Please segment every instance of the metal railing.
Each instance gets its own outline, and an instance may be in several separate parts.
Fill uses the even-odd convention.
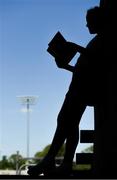
[[[36,160],[40,161],[44,158],[43,157],[37,158],[31,157],[29,158],[22,158],[27,161],[26,162],[26,163],[21,165],[18,169],[17,167],[16,173],[17,175],[21,175],[22,170],[23,170],[25,167],[27,171],[28,170],[28,166],[33,166],[37,164],[35,163],[31,163],[30,160],[34,160],[32,161]],[[55,159],[56,161],[57,166],[58,165],[62,162],[63,158],[64,157],[56,157]]]

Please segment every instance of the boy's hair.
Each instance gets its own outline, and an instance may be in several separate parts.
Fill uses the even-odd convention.
[[[91,20],[93,23],[93,21],[97,23],[100,23],[102,16],[101,10],[100,7],[96,6],[95,7],[88,10],[87,13],[86,18],[87,16],[87,20]]]
[[[97,31],[97,32],[101,30],[103,26],[102,21],[103,21],[103,17],[102,12],[100,7],[96,6],[88,10],[86,15],[86,19],[89,25],[90,23],[91,27],[92,25],[94,29],[95,26],[95,31]]]

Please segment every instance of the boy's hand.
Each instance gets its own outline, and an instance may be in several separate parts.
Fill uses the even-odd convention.
[[[77,52],[81,53],[85,53],[86,51],[87,50],[83,47],[79,45],[72,42],[67,41],[68,47],[70,49]]]
[[[65,64],[56,58],[55,57],[55,61],[58,68],[62,68],[65,69],[67,65],[68,64]]]
[[[69,48],[75,51],[75,50],[78,51],[78,45],[72,42],[67,41],[67,44]]]

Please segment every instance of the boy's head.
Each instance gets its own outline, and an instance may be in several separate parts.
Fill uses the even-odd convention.
[[[97,34],[101,32],[102,28],[102,17],[103,19],[102,15],[101,10],[98,6],[95,7],[88,10],[86,16],[87,26],[89,30],[90,33],[92,34],[96,34],[97,32]]]

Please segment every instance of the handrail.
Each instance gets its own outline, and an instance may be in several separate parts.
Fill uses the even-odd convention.
[[[33,163],[29,163],[28,161],[26,163],[21,165],[17,171],[16,175],[17,173],[17,175],[21,175],[22,168],[30,166],[37,165]],[[42,160],[44,158],[42,157],[37,158],[33,157],[29,157],[27,158],[23,158],[24,160]],[[63,160],[63,159],[62,155],[61,157],[56,157],[55,160]]]

